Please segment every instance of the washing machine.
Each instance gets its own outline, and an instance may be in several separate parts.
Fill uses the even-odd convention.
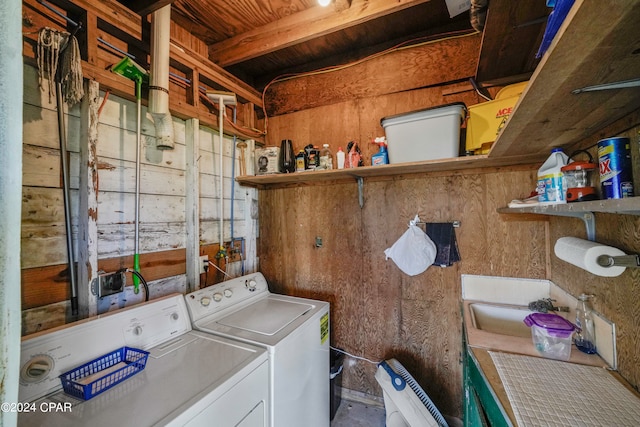
[[[21,347],[18,426],[100,427],[127,426],[187,426],[266,427],[269,422],[268,356],[264,348],[209,334],[193,331],[183,295],[177,294],[24,338]],[[148,352],[145,366],[120,382],[107,385],[117,376],[112,367],[95,371],[90,361],[96,360],[106,363],[119,348],[135,349],[140,354]],[[91,365],[91,375],[75,380],[80,383],[93,375],[102,379],[89,383],[88,394],[70,395],[64,391],[59,376]]]
[[[255,273],[222,282],[186,295],[185,298],[194,329],[218,336],[265,348],[268,352],[271,411],[270,425],[274,427],[304,426],[309,427],[329,427],[330,420],[329,303],[320,301],[276,294],[269,291],[267,281],[261,273]]]

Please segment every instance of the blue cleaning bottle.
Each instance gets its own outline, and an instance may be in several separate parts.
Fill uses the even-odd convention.
[[[372,166],[380,165],[389,164],[389,160],[388,156],[386,138],[384,137],[379,137],[374,139],[373,143],[379,145],[379,151],[372,156]]]

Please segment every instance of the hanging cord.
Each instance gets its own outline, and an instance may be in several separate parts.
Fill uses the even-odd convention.
[[[338,352],[346,355],[350,357],[358,360],[362,360],[375,365],[378,365],[380,362],[373,361],[364,357],[356,356],[345,351],[341,349],[330,346],[331,349]]]
[[[144,288],[145,292],[145,301],[149,301],[149,288],[147,283],[141,274],[137,271],[133,269],[128,268],[124,268],[126,269],[120,270],[130,273],[134,274],[135,276],[139,278]]]
[[[220,272],[225,276],[230,279],[233,279],[233,277],[231,276],[219,267],[214,263],[210,261],[208,261],[208,263]]]

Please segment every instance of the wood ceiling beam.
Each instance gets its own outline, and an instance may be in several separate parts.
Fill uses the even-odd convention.
[[[220,66],[225,67],[310,40],[330,33],[338,31],[414,6],[424,3],[430,0],[352,0],[349,8],[337,12],[332,8],[324,8],[320,6],[316,6],[223,41],[209,46],[209,58]],[[338,0],[339,4],[347,2]]]
[[[141,16],[145,16],[155,11],[160,9],[165,6],[172,4],[176,0],[136,0],[134,1],[129,1],[124,3],[127,7]]]
[[[204,75],[227,89],[236,93],[239,97],[243,98],[261,108],[263,104],[262,99],[262,94],[248,84],[244,82],[225,70],[205,58],[183,48],[171,44],[170,52],[171,58],[182,64],[190,67]]]
[[[351,7],[352,0],[334,0],[334,9],[337,13],[338,12],[345,10]]]

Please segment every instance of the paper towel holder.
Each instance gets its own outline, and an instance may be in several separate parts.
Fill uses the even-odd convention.
[[[610,267],[614,266],[627,267],[635,268],[640,267],[640,255],[625,255],[617,256],[601,255],[597,257],[596,261],[600,266],[605,267]]]

